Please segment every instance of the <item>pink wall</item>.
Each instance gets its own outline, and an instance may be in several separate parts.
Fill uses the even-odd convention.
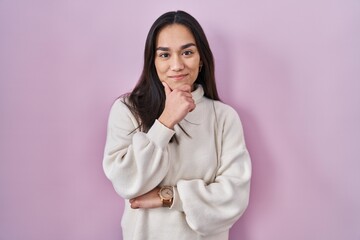
[[[3,0],[0,4],[0,240],[28,239],[77,240],[121,239],[119,222],[122,210],[122,200],[115,193],[103,173],[101,165],[107,117],[111,103],[120,94],[130,90],[137,80],[142,64],[142,51],[148,29],[157,16],[168,10],[184,9],[194,15],[204,27],[216,58],[218,87],[223,100],[237,109],[243,121],[248,145],[253,161],[253,176],[251,200],[248,210],[231,231],[231,239],[252,240],[340,240],[360,240],[360,173],[360,126],[360,4],[359,0],[249,1],[180,1],[157,0],[149,1],[97,1],[93,0],[61,1],[35,0],[31,1]]]

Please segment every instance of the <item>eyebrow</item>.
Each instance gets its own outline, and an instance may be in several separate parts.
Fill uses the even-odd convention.
[[[188,44],[183,45],[179,48],[182,50],[188,48],[192,46],[195,46],[196,48],[196,44],[192,43],[188,43]],[[156,51],[160,50],[161,51],[168,51],[171,49],[167,47],[158,47],[157,46]]]

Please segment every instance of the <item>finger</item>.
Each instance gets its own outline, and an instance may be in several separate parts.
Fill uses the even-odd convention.
[[[139,202],[134,198],[135,199],[131,199],[129,200],[131,208],[134,209],[138,209],[140,206]]]
[[[195,109],[196,105],[194,100],[192,98],[188,100],[189,105],[188,106],[188,111],[191,112]]]
[[[191,85],[187,84],[179,86],[179,88],[177,88],[178,90],[186,92],[191,93],[191,89],[192,89]]]
[[[162,83],[164,87],[165,95],[167,96],[171,93],[171,89],[170,88],[166,82],[162,82]]]
[[[196,107],[196,105],[194,103],[190,108],[189,112],[192,112]]]
[[[139,207],[137,206],[131,205],[131,208],[134,209],[139,209]]]

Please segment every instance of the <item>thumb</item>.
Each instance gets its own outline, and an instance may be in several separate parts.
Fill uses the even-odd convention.
[[[171,93],[171,89],[170,88],[166,82],[162,82],[162,83],[164,87],[165,94],[166,96],[170,94]]]

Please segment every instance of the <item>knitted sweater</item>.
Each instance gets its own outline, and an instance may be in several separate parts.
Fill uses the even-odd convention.
[[[137,128],[138,124],[134,116],[126,106],[121,99],[116,100],[111,109],[108,124],[108,130],[103,163],[104,172],[113,185],[116,192],[125,199],[130,199],[146,193],[158,186],[174,186],[174,198],[172,208],[138,209],[130,209],[130,204],[126,201],[121,223],[124,240],[196,240],[223,240],[228,239],[229,230],[246,209],[249,199],[251,168],[250,156],[246,148],[241,122],[235,110],[221,102],[206,98],[202,87],[198,86],[192,94],[197,107],[179,123],[191,137],[187,136],[177,124],[173,130],[166,127],[156,120],[147,133],[132,130]],[[179,142],[168,142],[175,133]]]

